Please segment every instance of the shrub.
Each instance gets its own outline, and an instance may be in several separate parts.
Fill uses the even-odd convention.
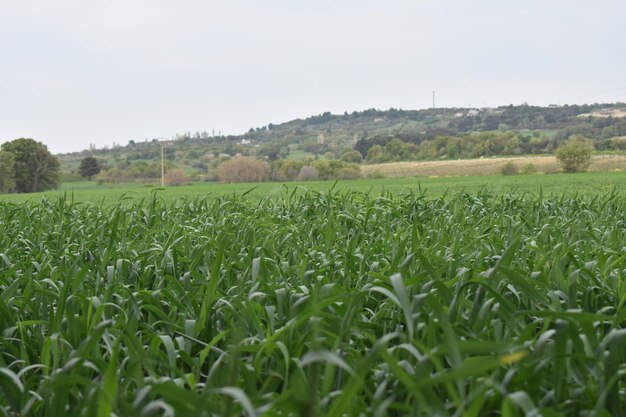
[[[379,171],[373,171],[369,173],[368,172],[367,177],[369,179],[384,179],[385,177],[385,175]]]
[[[376,144],[369,148],[368,152],[365,159],[371,162],[379,162],[383,160],[384,158],[384,148],[380,145]]]
[[[186,185],[191,183],[190,179],[183,169],[171,169],[165,173],[165,184],[171,186],[175,186]]]
[[[362,157],[361,153],[355,150],[351,150],[353,151],[348,151],[344,153],[341,155],[341,159],[345,162],[352,163],[361,163],[363,158]]]
[[[338,172],[336,177],[340,179],[357,179],[361,178],[361,175],[359,166],[352,164],[350,164],[350,165],[340,169]]]
[[[318,180],[319,178],[319,172],[315,167],[309,166],[303,166],[300,171],[298,177],[299,180],[304,181],[309,181]]]
[[[614,137],[610,139],[610,143],[611,149],[616,150],[626,150],[626,136],[622,136],[618,137]]]
[[[341,160],[318,160],[314,162],[314,167],[318,170],[320,179],[352,179],[360,177],[360,169],[358,165],[345,162]]]
[[[525,174],[533,174],[537,173],[537,168],[534,164],[530,163],[527,164],[523,166],[522,172]]]
[[[506,176],[511,175],[515,175],[517,174],[519,170],[516,164],[511,161],[506,162],[501,168],[501,174]]]
[[[258,182],[266,180],[268,176],[268,165],[266,162],[250,157],[238,157],[222,162],[218,167],[218,177],[220,181],[227,182]]]
[[[592,141],[579,134],[574,136],[558,147],[556,154],[557,162],[560,164],[564,172],[572,173],[585,171],[590,165],[594,148]]]

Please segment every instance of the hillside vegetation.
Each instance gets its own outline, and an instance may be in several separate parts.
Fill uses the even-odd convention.
[[[217,165],[224,160],[238,155],[260,157],[269,161],[311,158],[305,165],[312,165],[314,159],[339,159],[345,156],[346,162],[357,163],[362,159],[369,163],[418,160],[432,160],[485,157],[496,155],[552,154],[561,142],[576,134],[592,139],[596,151],[626,151],[626,119],[622,118],[626,104],[604,104],[539,107],[526,105],[481,109],[462,108],[411,110],[369,110],[338,115],[328,113],[279,124],[273,124],[251,129],[246,134],[231,136],[212,136],[207,132],[188,132],[177,135],[164,146],[163,153],[167,162],[166,169],[181,168],[196,179],[217,180]],[[117,145],[111,148],[86,150],[78,153],[59,155],[64,173],[76,172],[81,159],[89,155],[95,156],[104,163],[104,171],[101,175],[105,180],[134,181],[143,178],[156,178],[160,176],[161,142],[146,140],[130,140],[127,145]],[[274,179],[281,168],[273,165],[269,178]],[[358,151],[358,157],[345,155],[354,150]]]

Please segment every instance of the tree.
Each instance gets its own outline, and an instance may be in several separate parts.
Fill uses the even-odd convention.
[[[341,156],[341,160],[351,163],[361,163],[362,161],[362,157],[361,153],[355,150],[350,150],[352,151],[347,151],[342,154]]]
[[[268,143],[262,145],[259,149],[258,154],[261,156],[266,156],[271,162],[280,158],[281,150],[281,145],[279,144]]]
[[[249,157],[239,157],[223,162],[218,167],[218,176],[220,181],[229,182],[259,182],[267,179],[268,171],[268,164],[263,161]]]
[[[309,181],[318,180],[319,178],[319,174],[318,170],[314,167],[310,166],[303,166],[300,171],[298,177],[299,180],[304,181]]]
[[[0,151],[0,193],[5,193],[12,192],[15,186],[15,175],[14,168],[15,162],[13,154],[9,152],[4,151]]]
[[[2,150],[11,153],[14,158],[14,168],[15,190],[19,193],[37,192],[57,188],[60,182],[59,177],[59,162],[57,158],[48,151],[47,146],[32,139],[26,138],[21,138],[6,143],[2,145]]]
[[[99,161],[95,158],[90,156],[83,159],[79,167],[79,173],[82,177],[87,178],[90,182],[94,176],[100,173],[101,169]]]
[[[384,156],[384,148],[380,145],[377,144],[370,147],[367,153],[367,155],[366,160],[374,162],[378,162],[382,160]]]
[[[187,185],[191,183],[191,179],[188,176],[183,169],[175,169],[171,169],[165,173],[165,184],[172,186]]]
[[[579,134],[577,134],[559,146],[556,153],[556,157],[558,162],[562,167],[565,172],[582,172],[586,170],[591,163],[592,156],[594,149],[592,141]]]

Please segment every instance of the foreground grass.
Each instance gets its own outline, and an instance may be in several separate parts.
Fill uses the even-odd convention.
[[[376,196],[338,190],[284,194],[256,201],[234,196],[169,201],[157,196],[146,200],[122,200],[105,207],[90,203],[70,204],[64,197],[27,204],[0,203],[0,389],[0,414],[41,416],[124,415],[260,415],[325,416],[362,415],[468,416],[567,415],[621,416],[625,411],[626,335],[626,196],[618,192],[570,198],[477,193],[428,198],[418,193]]]
[[[167,201],[202,196],[246,195],[250,199],[258,200],[264,197],[277,197],[290,193],[296,188],[301,192],[306,190],[319,191],[327,191],[332,188],[337,189],[367,192],[373,195],[389,192],[396,194],[425,191],[427,198],[462,192],[476,193],[485,188],[495,193],[516,193],[572,195],[579,193],[592,193],[605,192],[613,189],[626,194],[626,172],[597,172],[595,173],[534,175],[500,176],[502,175],[434,178],[394,178],[374,180],[352,180],[328,181],[277,183],[273,182],[236,184],[214,183],[199,183],[187,186],[159,188],[154,185],[127,184],[110,186],[100,185],[93,182],[65,183],[60,190],[41,193],[0,195],[0,201],[19,202],[38,202],[42,197],[55,198],[66,193],[74,202],[89,202],[111,204],[122,198],[137,200],[146,199],[156,190],[159,196]]]

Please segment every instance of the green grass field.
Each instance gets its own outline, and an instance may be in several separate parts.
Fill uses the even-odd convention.
[[[90,184],[74,184],[74,204],[69,195],[4,196],[0,203],[0,413],[9,416],[408,416],[626,416],[626,195],[623,174],[600,174],[428,179],[417,190],[417,180],[367,181],[307,184],[307,189],[266,183],[243,196],[254,185],[205,184],[151,192],[151,187],[97,188]]]
[[[134,199],[146,199],[155,189],[159,196],[169,201],[181,198],[191,198],[199,196],[215,196],[248,193],[249,198],[275,197],[298,188],[321,191],[327,190],[332,187],[376,194],[387,192],[395,194],[416,191],[420,188],[426,191],[427,197],[434,197],[461,192],[475,193],[483,189],[496,193],[526,193],[537,194],[541,191],[547,195],[551,193],[559,194],[594,193],[608,191],[614,188],[619,192],[626,192],[626,172],[597,172],[595,173],[536,175],[455,177],[432,178],[400,178],[373,180],[341,180],[337,182],[329,181],[274,183],[270,182],[260,183],[229,184],[217,183],[198,183],[188,186],[159,188],[157,184],[151,185],[125,184],[109,186],[99,185],[94,182],[65,183],[60,190],[45,193],[0,195],[0,201],[20,202],[29,201],[39,201],[42,197],[55,198],[61,194],[66,193],[73,197],[74,201],[85,201],[111,203],[123,197]]]

